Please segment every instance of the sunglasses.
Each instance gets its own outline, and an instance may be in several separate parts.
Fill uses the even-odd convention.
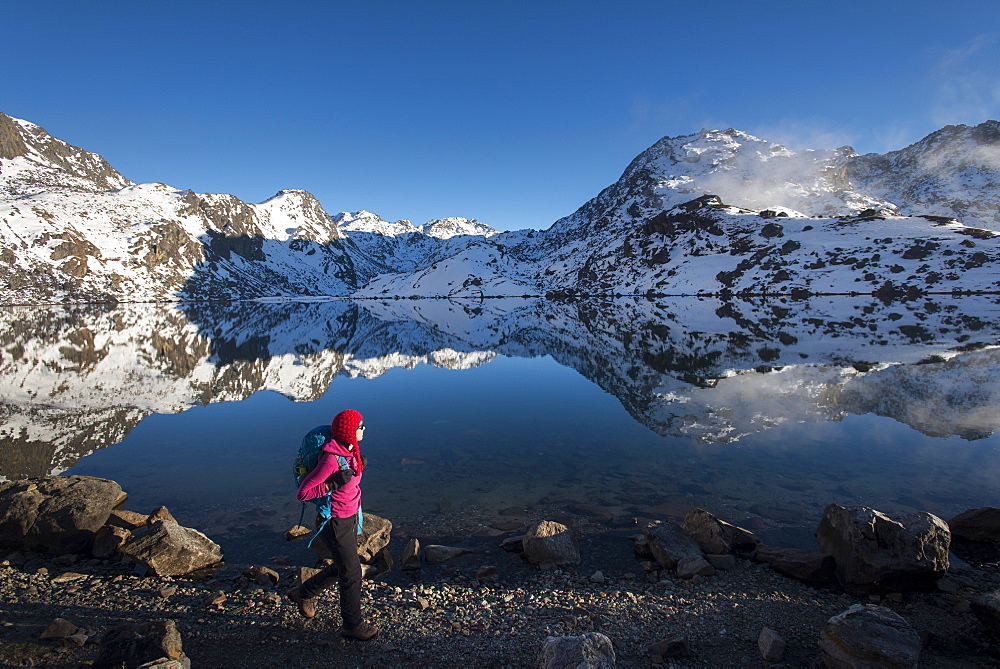
[[[358,428],[356,429],[361,430],[365,430],[366,428],[364,424],[359,424]]]

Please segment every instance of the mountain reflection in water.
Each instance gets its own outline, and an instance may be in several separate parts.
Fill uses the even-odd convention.
[[[933,297],[887,304],[872,298],[818,297],[809,300],[733,301],[689,298],[653,301],[633,298],[563,302],[540,300],[387,300],[300,302],[237,302],[2,309],[0,361],[0,477],[15,478],[65,471],[83,459],[74,472],[87,469],[88,455],[124,440],[145,419],[152,414],[175,414],[221,402],[241,402],[225,411],[250,425],[256,416],[253,395],[266,389],[298,403],[315,403],[338,388],[337,377],[383,380],[391,370],[414,370],[420,363],[456,371],[500,365],[501,360],[550,358],[615,397],[628,414],[648,430],[635,443],[655,437],[671,440],[659,463],[672,469],[677,449],[737,443],[780,427],[801,436],[795,425],[841,421],[851,416],[873,415],[890,418],[904,443],[913,431],[944,440],[993,440],[1000,420],[1000,306],[995,296]],[[661,495],[647,465],[628,481],[632,495],[665,513],[718,493],[720,487],[703,465],[670,497]],[[479,389],[464,390],[469,406],[436,405],[442,421],[475,413],[484,430],[473,426],[451,438],[446,449],[459,462],[509,408],[475,401]],[[489,464],[477,459],[479,488],[493,489],[488,466],[503,469],[509,464],[502,455]],[[518,407],[518,416],[534,424],[546,424],[545,407]],[[398,430],[423,449],[434,448],[402,425],[408,412],[400,409]],[[562,475],[570,477],[589,466],[564,457]],[[741,513],[760,503],[749,491],[741,499]],[[569,436],[550,432],[551,444],[566,444]],[[635,436],[635,428],[621,424],[610,431]],[[173,426],[145,440],[168,440]],[[782,447],[782,472],[794,457]],[[757,515],[780,524],[775,510]],[[794,488],[797,474],[789,468],[786,483]],[[292,432],[308,430],[312,424],[287,426]],[[417,453],[416,458],[433,461],[435,454]],[[725,451],[715,451],[719,464],[726,461]],[[615,460],[630,457],[619,448]],[[641,516],[634,503],[627,512]]]

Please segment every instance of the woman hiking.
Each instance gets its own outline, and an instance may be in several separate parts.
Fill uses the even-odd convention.
[[[331,437],[323,446],[316,465],[303,479],[298,489],[297,498],[302,501],[330,495],[331,517],[323,522],[316,539],[322,542],[332,556],[332,563],[302,583],[287,592],[287,597],[298,606],[300,613],[308,619],[316,614],[316,598],[321,592],[335,583],[339,583],[342,622],[341,635],[362,640],[372,639],[378,632],[376,627],[364,621],[361,609],[361,590],[362,578],[357,539],[361,497],[360,482],[367,459],[360,453],[359,442],[364,438],[365,428],[362,415],[355,410],[345,410],[335,415],[330,428]],[[342,469],[340,457],[348,466]]]

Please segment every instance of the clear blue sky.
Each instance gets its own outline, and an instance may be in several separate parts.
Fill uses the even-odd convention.
[[[466,216],[503,229],[546,228],[615,181],[632,158],[661,137],[731,126],[797,148],[828,148],[849,144],[861,153],[899,149],[944,125],[1000,118],[1000,3],[995,0],[807,0],[502,2],[448,1],[290,2],[56,2],[8,2],[3,12],[1,112],[39,124],[58,137],[101,154],[133,182],[159,181],[200,192],[226,192],[256,203],[285,187],[314,192],[329,213],[367,209],[389,220]]]

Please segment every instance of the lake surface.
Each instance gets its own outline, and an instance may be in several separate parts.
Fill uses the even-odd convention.
[[[286,544],[280,535],[301,518],[290,470],[302,434],[347,407],[366,417],[364,508],[394,521],[394,537],[415,536],[426,542],[494,541],[541,517],[571,522],[583,535],[631,534],[651,519],[680,517],[697,506],[750,529],[772,545],[815,548],[814,530],[827,503],[863,504],[890,514],[926,510],[943,517],[1000,501],[1000,298],[935,296],[900,303],[848,296],[795,301],[651,300],[626,298],[561,303],[541,300],[462,302],[439,300],[208,303],[3,309],[0,333],[0,476],[7,478],[65,473],[114,478],[131,496],[126,508],[144,512],[165,504],[182,524],[200,529],[222,545],[231,561],[261,562],[279,554],[302,558],[306,542]]]

